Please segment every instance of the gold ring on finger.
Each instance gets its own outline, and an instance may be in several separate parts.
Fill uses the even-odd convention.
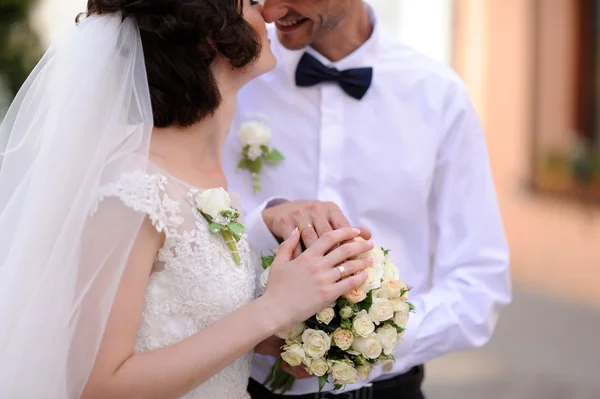
[[[336,267],[339,270],[340,274],[340,280],[345,278],[346,276],[346,270],[344,266],[342,265],[340,265]]]
[[[306,226],[299,228],[299,231],[300,235],[302,234],[303,230],[308,229],[306,228],[310,228],[314,229],[314,228],[311,224],[307,224]]]

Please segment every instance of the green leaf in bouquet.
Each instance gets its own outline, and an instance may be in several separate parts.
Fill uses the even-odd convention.
[[[271,163],[271,164],[278,163],[284,160],[285,159],[281,153],[278,150],[274,149],[273,150],[269,152],[265,152],[264,158],[266,162]]]
[[[357,355],[354,360],[355,364],[359,366],[367,364],[367,359],[362,355]]]
[[[409,302],[406,302],[409,308],[410,313],[411,312],[414,312],[415,310],[415,308],[413,304]]]
[[[340,384],[334,384],[334,389],[336,390],[340,390],[343,386]]]
[[[262,256],[262,265],[264,270],[268,269],[272,264],[274,262],[275,256],[276,255],[271,255],[269,256]]]
[[[237,167],[240,169],[249,169],[248,159],[244,157],[244,158],[241,159]]]
[[[250,172],[258,174],[261,171],[263,163],[262,158],[258,158],[254,160],[248,160],[248,168],[250,171]]]
[[[352,328],[352,322],[348,319],[342,319],[340,323],[341,327],[345,328],[346,329],[351,330]]]
[[[235,235],[240,236],[245,232],[245,227],[241,224],[237,222],[231,222],[228,226],[229,230]]]
[[[318,377],[319,391],[320,393],[324,387],[327,383],[330,375],[326,374],[325,375]]]
[[[369,310],[373,303],[373,291],[369,291],[369,292],[364,300],[359,303],[360,308],[363,310]]]
[[[209,226],[209,230],[213,233],[217,233],[221,231],[223,227],[222,225],[215,223],[210,223]]]
[[[337,301],[337,305],[339,308],[340,309],[346,306],[349,306],[349,303],[344,299],[340,297]]]
[[[400,334],[404,332],[405,330],[404,328],[399,326],[396,324],[392,322],[388,323],[385,324],[388,324],[395,328],[398,334]]]
[[[245,145],[242,150],[242,155],[243,153],[244,158],[248,158],[247,157],[249,151],[250,145]]]
[[[391,250],[387,249],[381,248],[384,254],[384,256],[387,256]]]

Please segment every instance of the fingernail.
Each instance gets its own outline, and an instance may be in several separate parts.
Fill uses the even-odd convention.
[[[368,246],[372,248],[373,246],[374,248],[374,244],[373,241],[370,240],[366,243],[368,243]]]
[[[353,233],[357,234],[357,235],[361,233],[361,230],[357,228],[354,228],[352,229]]]
[[[366,259],[368,263],[372,264],[374,260],[373,257],[369,257]]]
[[[293,237],[298,231],[299,230],[297,226],[292,232],[288,238],[288,239]]]

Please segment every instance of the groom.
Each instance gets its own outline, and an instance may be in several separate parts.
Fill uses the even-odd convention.
[[[274,52],[279,61],[278,69],[249,84],[240,94],[238,112],[224,153],[231,187],[245,198],[249,241],[264,254],[278,245],[275,237],[286,237],[298,226],[307,247],[326,231],[350,224],[369,227],[377,244],[393,250],[392,255],[411,290],[411,300],[416,308],[395,355],[396,365],[387,369],[375,368],[367,385],[361,381],[337,397],[330,393],[318,394],[315,378],[298,379],[289,393],[301,398],[329,397],[422,399],[423,363],[462,348],[480,347],[490,339],[501,308],[510,301],[509,258],[482,131],[465,86],[450,69],[433,61],[381,32],[373,8],[359,0],[265,0],[263,14],[267,22],[274,22],[270,32]],[[265,164],[259,174],[263,190],[253,194],[251,173],[236,169],[243,146],[235,135],[241,124],[259,120],[273,133],[268,145],[281,151],[286,160],[277,165]],[[280,342],[258,346],[249,390],[253,398],[278,398],[261,385],[273,366]],[[302,377],[302,371],[292,370],[295,375]]]

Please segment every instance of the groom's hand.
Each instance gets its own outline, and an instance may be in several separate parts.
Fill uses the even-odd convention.
[[[288,237],[297,226],[301,230],[303,244],[307,248],[316,242],[319,237],[328,232],[337,229],[351,226],[348,220],[340,209],[335,203],[330,202],[299,200],[282,203],[266,209],[262,212],[263,220],[271,232],[277,237]],[[366,240],[370,239],[372,234],[368,229],[360,228],[362,232],[360,236]],[[298,247],[294,253],[294,257],[299,256],[302,248]]]

